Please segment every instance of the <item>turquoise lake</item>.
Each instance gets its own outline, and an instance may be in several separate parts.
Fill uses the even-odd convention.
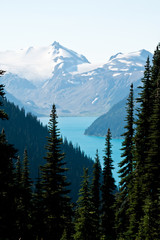
[[[93,117],[59,117],[58,120],[58,127],[63,137],[63,138],[67,137],[67,140],[72,142],[74,146],[79,145],[82,151],[83,150],[87,156],[91,157],[94,161],[96,150],[97,148],[99,153],[101,164],[103,167],[103,158],[104,152],[103,152],[105,145],[105,138],[103,137],[88,136],[84,135],[84,132],[87,127],[97,118]],[[113,174],[115,178],[117,183],[118,183],[118,173],[117,175],[118,167],[118,163],[119,163],[121,159],[120,154],[121,156],[121,152],[120,150],[122,142],[122,139],[112,139],[112,158],[114,162],[114,164],[115,170],[114,168]],[[43,117],[38,119],[45,125],[47,125],[49,120],[49,118],[47,117]]]

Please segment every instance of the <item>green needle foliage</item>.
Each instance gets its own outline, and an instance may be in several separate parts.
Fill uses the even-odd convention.
[[[107,240],[114,240],[115,238],[115,232],[114,228],[115,224],[115,215],[113,205],[114,207],[115,199],[115,189],[116,191],[115,179],[113,178],[112,171],[114,169],[113,165],[113,161],[111,156],[112,152],[111,147],[111,133],[109,128],[106,137],[105,148],[104,153],[105,151],[104,160],[104,166],[102,174],[103,174],[102,189],[101,187],[102,193],[102,214],[101,218],[102,224],[101,226],[102,230],[102,239]]]
[[[3,99],[5,94],[4,91],[4,85],[2,84],[0,84],[0,107],[4,105],[3,104],[1,100],[2,97]],[[0,119],[5,120],[3,119],[8,119],[8,115],[5,113],[3,109],[0,109]],[[6,72],[2,70],[1,70],[0,71],[0,77]]]
[[[45,222],[46,235],[45,239],[49,240],[55,238],[53,239],[59,240],[61,237],[65,228],[66,224],[71,223],[71,210],[70,199],[68,196],[69,191],[68,188],[69,184],[66,180],[65,172],[68,170],[65,168],[64,155],[61,151],[62,140],[60,137],[60,133],[57,127],[57,119],[56,108],[54,104],[53,104],[50,116],[49,125],[48,127],[49,131],[48,143],[46,147],[47,151],[47,156],[45,157],[46,163],[42,169],[43,187],[44,204],[45,210],[45,215],[44,224]],[[68,235],[70,231],[70,228],[68,228]]]
[[[93,166],[93,176],[91,188],[91,198],[93,209],[93,213],[92,218],[94,222],[93,235],[93,240],[99,240],[100,238],[100,210],[101,204],[100,195],[101,177],[101,167],[98,152],[98,150],[96,151],[95,162]]]
[[[89,184],[89,180],[88,169],[85,169],[84,167],[84,173],[80,191],[79,190],[79,195],[80,195],[77,202],[78,206],[76,211],[75,230],[74,239],[77,240],[90,240],[94,239],[94,227],[97,227],[93,225],[94,219],[92,218],[93,214],[93,209],[92,205],[90,188]]]
[[[124,140],[122,144],[122,149],[121,149],[123,152],[121,156],[122,160],[119,164],[120,169],[119,172],[120,180],[121,178],[119,185],[119,194],[117,194],[116,205],[116,230],[117,236],[121,237],[125,237],[125,233],[127,230],[129,222],[129,217],[127,213],[130,204],[129,201],[129,196],[133,187],[132,183],[133,183],[133,153],[133,149],[134,141],[133,143],[134,125],[133,127],[134,121],[134,107],[133,88],[133,84],[131,84],[129,98],[128,96],[126,110],[127,112],[125,129],[125,133],[123,134]]]

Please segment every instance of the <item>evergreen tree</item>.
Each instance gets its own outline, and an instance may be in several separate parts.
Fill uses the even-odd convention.
[[[68,196],[69,191],[67,186],[69,185],[66,179],[65,173],[67,169],[65,168],[64,155],[61,151],[61,147],[62,141],[59,131],[57,127],[57,119],[56,108],[54,104],[53,104],[50,116],[49,127],[48,125],[49,131],[48,143],[46,147],[47,149],[47,155],[45,158],[47,162],[42,170],[43,184],[44,198],[45,214],[45,218],[46,234],[45,239],[49,240],[55,238],[53,239],[59,240],[61,237],[65,228],[66,224],[72,220],[70,215],[71,211],[70,199]],[[67,227],[68,231],[70,231],[69,226]]]
[[[94,220],[94,224],[95,226],[93,230],[94,235],[93,236],[93,240],[99,240],[100,238],[100,190],[101,172],[101,167],[99,159],[98,150],[96,152],[95,162],[93,166],[93,178],[91,188],[91,199],[93,208],[93,212],[92,219]]]
[[[144,188],[145,182],[145,172],[148,147],[149,132],[150,124],[150,117],[152,113],[152,107],[153,109],[152,102],[153,104],[152,96],[153,86],[151,76],[151,68],[149,58],[147,59],[145,67],[144,76],[142,79],[142,84],[141,91],[137,100],[140,105],[141,106],[137,109],[136,132],[134,139],[135,143],[134,156],[134,170],[132,180],[132,187],[131,191],[130,198],[128,213],[130,217],[130,222],[128,230],[127,235],[133,237],[130,239],[135,239],[136,235],[138,231],[140,219],[142,218],[143,214],[143,210],[144,200],[146,197],[146,192]]]
[[[133,84],[131,84],[129,98],[128,96],[126,109],[127,113],[126,119],[125,132],[122,136],[124,137],[124,140],[122,144],[122,149],[121,149],[123,152],[121,156],[123,158],[121,162],[119,164],[120,169],[119,172],[121,180],[120,179],[119,188],[119,194],[117,194],[116,205],[116,228],[117,236],[122,237],[124,237],[129,223],[129,217],[127,213],[130,204],[129,201],[129,196],[131,193],[133,186],[132,187],[133,181],[132,182],[133,162],[133,149],[134,141],[133,143],[134,126],[133,128],[134,120],[134,109],[133,88]]]
[[[25,240],[32,239],[32,221],[31,223],[32,215],[32,182],[29,175],[29,162],[27,150],[26,148],[24,151],[23,165],[22,176],[22,215],[23,219],[21,225],[21,238]]]
[[[112,174],[113,166],[113,161],[111,156],[112,152],[111,147],[111,133],[109,128],[106,137],[105,148],[104,153],[105,151],[104,160],[104,166],[102,174],[103,174],[102,191],[102,215],[101,219],[102,223],[102,239],[113,240],[115,239],[115,232],[114,228],[115,222],[115,215],[113,205],[114,207],[115,199],[115,192],[116,188],[115,181]]]
[[[16,154],[17,152],[13,146],[7,142],[6,137],[4,129],[2,129],[2,131],[0,135],[0,238],[3,239],[15,239],[16,235],[16,226],[15,221],[16,223],[15,215],[16,211],[15,198],[15,178],[14,173],[13,160],[16,159]],[[5,94],[4,91],[4,85],[0,84],[0,107],[3,106],[1,99],[3,99]],[[4,120],[8,119],[8,115],[3,111],[5,110],[0,109],[0,119]],[[4,71],[0,70],[0,76],[4,74]]]
[[[94,239],[94,230],[93,230],[95,226],[94,227],[94,222],[92,217],[93,213],[93,210],[91,198],[91,193],[89,184],[89,180],[88,169],[85,169],[84,167],[84,173],[80,191],[79,190],[79,195],[80,195],[77,202],[78,205],[76,213],[75,228],[74,240],[90,240]]]
[[[4,85],[2,84],[0,84],[0,107],[4,105],[3,104],[1,100],[2,97],[3,99],[5,94],[4,89]],[[0,119],[5,120],[3,119],[8,119],[8,115],[5,113],[3,109],[0,109]],[[1,70],[0,71],[0,78],[5,72],[6,71]]]
[[[155,99],[153,109],[153,113],[151,117],[151,123],[149,139],[149,144],[148,156],[146,161],[145,172],[145,179],[144,188],[146,195],[147,196],[145,200],[144,211],[144,215],[142,219],[142,226],[148,228],[150,233],[150,239],[157,239],[158,236],[160,236],[159,223],[160,225],[160,200],[159,202],[160,196],[160,160],[159,162],[160,156],[160,86],[159,88],[160,80],[160,72],[159,75],[157,79],[157,92],[155,96]],[[147,218],[148,217],[149,222],[145,223]],[[148,199],[147,203],[146,199]],[[146,225],[149,224],[148,226]]]
[[[5,134],[4,129],[3,129],[1,134],[0,135],[0,235],[1,239],[12,239],[14,240],[16,236],[16,226],[15,221],[16,223],[15,215],[16,211],[15,198],[15,180],[13,164],[12,160],[16,159],[16,152],[17,152],[12,145],[8,144]]]
[[[40,171],[38,171],[38,176],[37,181],[35,186],[35,190],[33,200],[33,232],[36,239],[37,240],[41,240],[45,236],[44,219],[44,213],[43,196],[43,191],[42,180],[40,175]]]
[[[155,98],[157,86],[157,79],[160,72],[160,42],[157,46],[153,56],[153,65],[151,69],[152,77],[151,76],[153,89],[152,93],[153,99]]]
[[[20,159],[20,157],[18,156],[16,164],[15,175],[15,184],[16,200],[16,222],[17,234],[17,238],[19,238],[21,237],[23,218],[23,194],[22,177],[22,169]]]

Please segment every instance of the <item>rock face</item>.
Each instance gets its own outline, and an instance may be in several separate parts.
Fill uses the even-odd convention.
[[[128,93],[130,85],[133,82],[135,87],[140,84],[140,80],[143,75],[144,67],[148,55],[152,58],[152,54],[145,50],[141,50],[133,53],[125,54],[119,53],[111,57],[110,60],[101,66],[92,64],[83,56],[78,54],[73,51],[66,48],[55,41],[53,44],[47,47],[35,48],[31,47],[26,50],[22,50],[15,52],[12,51],[0,52],[0,64],[2,69],[6,70],[6,74],[0,79],[5,86],[6,91],[9,93],[8,98],[17,99],[26,109],[38,114],[48,115],[50,111],[52,104],[55,103],[57,108],[57,112],[59,116],[98,116],[105,113],[115,104],[124,98]]]

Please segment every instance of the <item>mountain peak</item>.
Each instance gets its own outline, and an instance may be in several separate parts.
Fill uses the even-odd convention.
[[[122,52],[120,52],[116,54],[111,56],[109,60],[109,61],[117,57],[117,56],[122,54]]]
[[[60,46],[59,42],[55,41],[52,43],[52,47],[53,46],[56,48],[60,48],[61,44]]]

